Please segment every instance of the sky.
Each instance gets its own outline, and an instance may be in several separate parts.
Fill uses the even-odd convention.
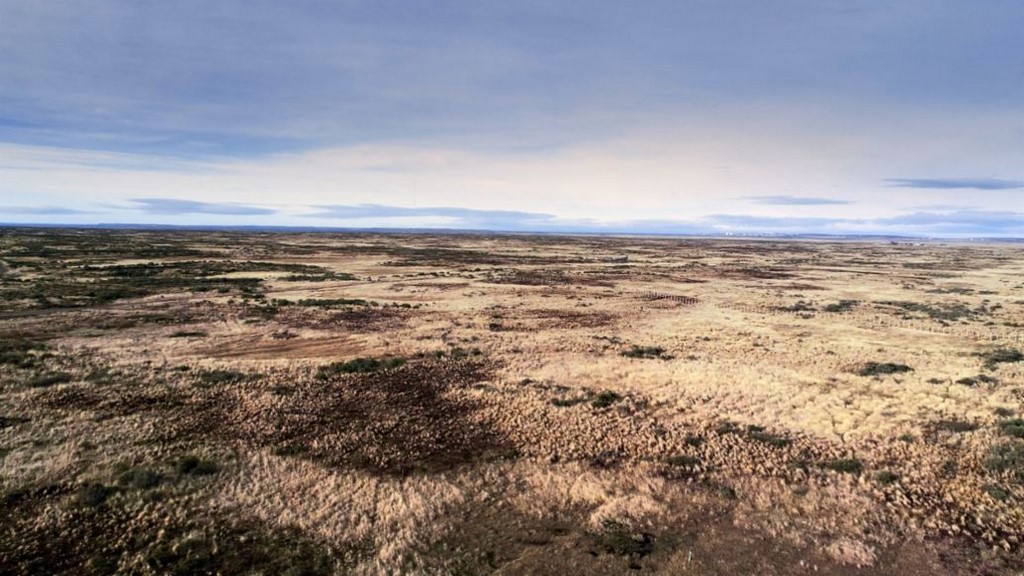
[[[555,232],[889,234],[950,237],[1024,237],[1024,2],[1017,0],[787,0],[504,1],[186,0],[0,0],[0,222],[435,228]]]

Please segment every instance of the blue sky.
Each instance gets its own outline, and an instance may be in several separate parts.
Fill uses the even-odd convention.
[[[1024,3],[1014,0],[949,1],[711,0],[625,2],[491,1],[198,1],[0,0],[0,222],[221,224],[434,227],[556,231],[881,233],[956,236],[1024,236]]]

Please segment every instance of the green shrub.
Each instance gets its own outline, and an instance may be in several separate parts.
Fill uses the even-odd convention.
[[[357,358],[352,360],[340,362],[334,362],[319,368],[316,375],[318,379],[324,380],[340,374],[365,373],[372,373],[381,370],[397,368],[405,364],[405,360],[401,358],[386,358],[382,359],[372,358]]]
[[[123,486],[139,489],[148,489],[156,487],[161,483],[163,479],[162,475],[153,470],[145,468],[141,468],[124,471],[118,478],[118,483]]]
[[[215,474],[219,469],[216,463],[208,460],[201,459],[194,455],[186,455],[177,462],[176,469],[180,475],[201,476]]]
[[[667,360],[671,360],[673,357],[667,354],[664,348],[657,346],[646,346],[632,345],[630,349],[621,352],[622,356],[641,359],[646,358]]]
[[[829,304],[823,307],[823,312],[838,313],[847,312],[860,303],[856,300],[841,300],[838,302]]]
[[[606,408],[622,400],[623,396],[613,391],[605,390],[598,394],[596,398],[591,403],[593,407],[601,409]]]
[[[83,486],[78,495],[78,502],[82,505],[95,508],[103,505],[110,496],[114,493],[114,489],[98,482],[92,482]]]
[[[296,443],[294,444],[289,444],[275,447],[273,450],[274,454],[282,457],[297,456],[308,453],[310,449],[308,445],[301,443]]]
[[[551,404],[557,407],[570,407],[584,402],[588,399],[584,396],[579,396],[571,398],[565,398],[559,397],[551,399]]]
[[[715,432],[720,435],[732,434],[736,434],[741,432],[740,427],[736,423],[729,421],[723,421],[715,428]]]
[[[899,475],[893,472],[887,470],[883,470],[875,473],[875,479],[880,483],[886,485],[892,484],[896,482],[900,479]]]
[[[21,368],[30,368],[36,366],[40,357],[45,357],[45,351],[49,349],[46,345],[22,338],[5,338],[0,341],[0,365],[9,365]]]
[[[749,437],[760,442],[767,444],[774,447],[784,447],[791,444],[791,440],[785,437],[768,432],[761,426],[752,425],[747,428]]]
[[[197,374],[198,382],[203,386],[211,386],[227,384],[239,382],[244,380],[248,377],[245,373],[228,369],[215,369],[211,370],[203,370]]]
[[[989,449],[984,462],[985,467],[991,471],[1000,473],[1007,472],[1014,476],[1018,481],[1024,481],[1024,444],[1017,442],[1005,443],[996,445]]]
[[[38,375],[33,378],[29,381],[29,386],[39,388],[52,386],[58,384],[68,383],[73,381],[73,377],[68,372],[55,372]]]
[[[654,538],[652,535],[633,531],[626,523],[611,519],[607,519],[602,524],[601,530],[595,536],[595,540],[601,551],[619,556],[640,557],[645,556],[653,551]]]
[[[823,463],[823,467],[838,472],[859,475],[863,470],[863,464],[859,460],[852,458],[841,458],[827,461]]]
[[[912,372],[913,368],[903,364],[889,363],[867,362],[858,370],[857,374],[861,376],[876,376]]]
[[[1002,433],[1006,435],[1024,439],[1024,419],[1018,418],[999,422],[999,427]]]
[[[978,425],[970,422],[955,420],[940,420],[934,423],[935,430],[953,433],[963,433],[973,431],[977,429]]]
[[[305,307],[311,307],[330,308],[346,306],[369,306],[368,300],[360,299],[348,299],[343,298],[339,299],[303,299],[296,302],[297,305]]]
[[[998,364],[1005,363],[1011,363],[1024,362],[1024,354],[1020,350],[1007,348],[1001,348],[978,354],[984,361],[985,368],[992,370],[997,368]]]
[[[984,492],[997,501],[1005,501],[1009,499],[1011,495],[1008,491],[1000,486],[993,484],[987,484],[981,488]]]
[[[691,467],[699,465],[701,461],[697,457],[686,455],[676,455],[665,458],[665,463],[671,466],[684,467]]]

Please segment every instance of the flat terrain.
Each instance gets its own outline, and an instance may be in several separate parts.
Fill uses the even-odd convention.
[[[0,574],[683,574],[706,575],[775,574],[1020,574],[1024,569],[1024,245],[453,235],[293,234],[91,231],[6,229],[0,240]]]

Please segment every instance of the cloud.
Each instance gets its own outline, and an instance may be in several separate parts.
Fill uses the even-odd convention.
[[[917,212],[878,218],[813,218],[758,216],[735,214],[713,215],[699,220],[702,224],[719,231],[798,233],[859,234],[898,234],[948,236],[983,236],[1024,237],[1024,213],[1005,211],[957,210],[946,212]]]
[[[23,215],[57,215],[61,216],[70,215],[88,214],[92,212],[65,207],[53,206],[40,206],[36,207],[16,206],[1,206],[0,213]]]
[[[772,98],[793,102],[802,111],[807,101],[820,100],[848,117],[848,102],[943,104],[943,112],[969,117],[1001,106],[1016,112],[1021,80],[1007,60],[1024,49],[1024,37],[1016,32],[1023,12],[1019,1],[988,2],[984,11],[965,3],[869,2],[856,12],[836,8],[838,2],[642,2],[624,9],[622,3],[601,1],[581,9],[578,2],[309,2],[287,5],[271,0],[219,0],[214,8],[199,0],[167,2],[104,2],[97,0],[47,0],[4,9],[0,75],[7,128],[20,143],[65,144],[70,139],[104,149],[146,149],[191,156],[318,145],[338,145],[415,135],[431,138],[473,133],[514,145],[589,136],[603,129],[615,131],[614,118],[676,105],[746,101],[756,106]],[[744,32],[742,42],[724,42],[740,23]],[[879,117],[871,110],[854,118],[858,122]],[[694,119],[705,111],[692,108]]]
[[[758,204],[769,205],[799,206],[804,205],[842,205],[854,203],[848,200],[814,197],[804,197],[784,195],[767,195],[765,196],[750,196],[741,198]]]
[[[403,207],[374,204],[360,204],[358,205],[324,205],[314,206],[317,212],[306,214],[306,217],[350,220],[407,219],[421,219],[438,218],[454,227],[508,230],[539,230],[550,226],[555,217],[549,214],[506,210],[488,210],[448,207]]]
[[[241,204],[225,203],[211,203],[187,200],[164,198],[144,198],[130,200],[136,204],[135,208],[147,214],[170,215],[204,214],[213,215],[270,215],[277,214],[276,210]]]
[[[1024,180],[1013,180],[989,178],[924,178],[908,179],[898,178],[885,180],[890,186],[906,188],[941,189],[1007,190],[1024,188]]]
[[[950,233],[1001,234],[1010,233],[1024,236],[1024,213],[1000,211],[960,210],[949,212],[917,212],[893,217],[876,219],[874,222],[880,225],[927,230],[933,233]]]

